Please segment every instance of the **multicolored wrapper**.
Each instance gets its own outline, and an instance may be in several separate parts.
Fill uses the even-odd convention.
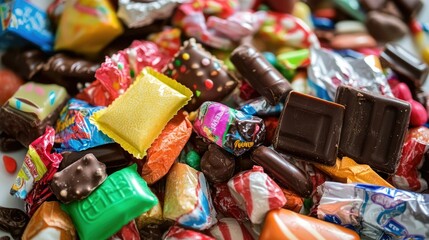
[[[182,228],[178,226],[172,226],[164,235],[162,239],[165,240],[186,240],[190,239],[195,240],[214,240],[216,239],[199,232]]]
[[[232,15],[237,10],[238,4],[238,0],[192,0],[180,5],[173,17],[173,24],[178,26],[183,27],[183,19],[188,15],[197,12],[201,12],[205,14],[205,17],[216,16],[225,19]]]
[[[258,146],[263,143],[265,136],[265,126],[263,120],[257,117],[245,114],[242,112],[228,107],[222,104],[214,102],[206,102],[201,105],[198,111],[196,119],[194,123],[194,129],[197,134],[207,139],[221,147],[227,151],[237,156],[241,155],[253,147]]]
[[[113,40],[123,32],[122,26],[108,0],[96,0],[92,1],[82,0],[76,0],[74,1],[66,1],[63,12],[60,19],[55,41],[55,50],[68,50],[77,53],[90,56],[97,54]]]
[[[103,107],[95,107],[83,101],[71,98],[61,112],[56,124],[56,131],[55,142],[61,146],[55,149],[59,152],[68,151],[80,151],[106,144],[115,142],[106,135],[98,130],[98,129],[89,119],[94,113],[105,108]]]
[[[20,47],[30,42],[41,48],[42,50],[50,52],[53,48],[54,38],[55,37],[51,30],[50,22],[47,15],[46,11],[38,8],[31,1],[21,0],[15,0],[11,1],[0,1],[0,20],[2,24],[0,24],[0,49],[3,49],[11,47]]]
[[[413,191],[417,192],[421,192],[428,189],[428,184],[426,180],[422,178],[422,175],[419,170],[424,164],[427,159],[425,158],[425,154],[429,149],[429,129],[425,127],[417,127],[409,130],[403,146],[401,158],[399,162],[398,167],[395,173],[391,179],[394,186],[401,189]]]
[[[234,218],[223,218],[218,221],[218,223],[209,230],[211,236],[218,240],[252,240],[254,239],[245,226]]]
[[[129,28],[134,28],[146,26],[152,24],[155,20],[160,19],[164,19],[169,18],[174,10],[178,4],[185,2],[185,0],[169,0],[147,1],[119,0],[119,7],[117,15]]]
[[[273,209],[280,208],[286,204],[286,199],[281,189],[268,175],[263,172],[263,168],[259,166],[254,166],[251,170],[240,173],[228,181],[228,187],[234,199],[240,208],[246,211],[250,221],[254,224],[261,224],[264,220],[266,214]]]
[[[341,85],[345,85],[377,94],[393,97],[390,87],[384,74],[373,61],[373,55],[363,59],[352,59],[348,61],[336,53],[323,49],[311,48],[310,58],[312,62],[308,68],[308,84],[313,89],[317,96],[317,97],[332,101],[335,97],[336,89]]]
[[[319,47],[319,42],[316,36],[310,28],[305,22],[298,18],[292,15],[283,13],[271,12],[267,12],[266,16],[263,23],[259,30],[258,35],[260,38],[268,43],[273,44],[277,46],[287,46],[291,47],[300,48]]]
[[[248,220],[248,217],[245,211],[242,210],[237,204],[232,196],[228,186],[227,183],[219,183],[212,186],[214,187],[214,191],[212,192],[214,207],[215,205],[216,210],[224,216],[229,217],[231,217],[240,221],[244,221]]]
[[[181,84],[150,68],[145,68],[130,88],[122,95],[113,102],[110,106],[95,113],[91,119],[99,129],[129,152],[135,157],[141,159],[146,155],[146,151],[160,134],[167,124],[173,117],[192,97],[192,92]],[[144,131],[135,131],[139,129]]]
[[[361,184],[346,184],[334,182],[325,182],[318,190],[322,195],[318,209],[318,216],[320,219],[342,225],[355,230],[365,239],[425,239],[429,237],[429,233],[427,230],[429,227],[429,195],[425,194],[420,194],[373,185]]]
[[[106,239],[120,230],[126,224],[143,213],[149,210],[159,202],[155,196],[148,187],[146,182],[141,178],[137,172],[137,165],[135,164],[120,170],[112,174],[94,191],[86,198],[82,200],[73,202],[69,204],[62,204],[61,207],[71,217],[76,228],[79,234],[79,238],[83,240],[96,239]]]
[[[163,31],[149,35],[148,40],[154,42],[159,48],[160,52],[172,58],[173,58],[175,54],[179,51],[182,44],[181,41],[181,30],[178,28],[167,28],[163,30]]]
[[[335,180],[344,183],[359,183],[372,184],[391,188],[395,188],[376,173],[369,165],[356,163],[353,159],[344,156],[341,160],[337,158],[335,166],[329,166],[321,164],[314,164],[317,168],[321,170],[327,174]]]
[[[258,97],[258,98],[250,100],[244,103],[237,109],[249,115],[262,117],[269,116],[279,116],[283,109],[284,105],[281,101],[277,104],[273,106],[269,103],[268,103],[264,97]]]
[[[135,220],[132,220],[127,224],[122,227],[121,230],[120,230],[108,239],[109,240],[140,240],[140,236],[139,233]]]
[[[180,111],[174,118],[169,121],[161,133],[148,150],[146,160],[142,168],[141,174],[142,178],[146,180],[149,185],[153,184],[167,174],[176,159],[177,158],[192,134],[192,124],[184,114]]]
[[[26,199],[28,193],[33,189],[33,185],[37,182],[48,182],[52,179],[53,175],[57,170],[62,159],[62,155],[55,153],[51,153],[54,142],[55,135],[55,131],[52,127],[48,126],[45,131],[45,133],[30,144],[22,166],[10,191],[10,194],[21,199]]]
[[[217,222],[215,210],[209,192],[209,187],[203,173],[192,168],[185,164],[179,163],[175,163],[169,173],[167,177],[165,197],[163,213],[164,218],[173,220],[177,222],[182,226],[199,230],[204,230],[209,228]]]
[[[71,240],[77,238],[75,228],[72,221],[68,215],[61,209],[59,202],[53,201],[49,202],[44,202],[35,213],[28,224],[23,234],[22,239],[50,239]]]

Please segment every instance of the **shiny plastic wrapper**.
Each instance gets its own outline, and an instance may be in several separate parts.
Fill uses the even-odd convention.
[[[312,48],[310,54],[311,63],[308,69],[308,85],[312,88],[318,97],[324,99],[332,101],[335,99],[336,88],[340,85],[345,85],[377,94],[393,97],[390,87],[384,74],[372,61],[371,55],[369,58],[346,60],[336,53],[324,49]]]
[[[103,107],[95,107],[83,101],[71,98],[61,112],[56,124],[56,131],[55,142],[61,146],[55,149],[59,152],[68,151],[80,151],[106,144],[113,143],[113,140],[103,133],[99,131],[97,127],[89,120],[93,113],[105,108]]]
[[[185,0],[169,0],[147,1],[119,0],[119,7],[117,15],[130,28],[134,28],[146,26],[152,24],[155,20],[160,19],[165,19],[171,16],[172,13],[178,4],[185,2]]]
[[[262,117],[269,116],[279,116],[283,109],[284,105],[281,101],[277,104],[273,106],[268,102],[266,100],[264,97],[258,97],[258,98],[247,101],[240,106],[238,110],[239,110],[249,115]]]
[[[344,226],[353,229],[358,232],[362,239],[427,239],[429,236],[429,194],[421,194],[379,186],[366,184],[346,184],[334,182],[325,182],[322,186],[318,188],[318,192],[322,195],[317,212],[318,218]]]
[[[179,227],[180,226],[172,226],[164,235],[162,239],[167,240],[186,240],[190,239],[197,240],[215,240],[215,238],[211,237],[200,232],[187,229]]]

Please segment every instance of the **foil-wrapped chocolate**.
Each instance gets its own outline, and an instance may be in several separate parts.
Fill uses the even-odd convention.
[[[10,233],[13,238],[16,239],[21,239],[21,237],[29,220],[29,218],[26,214],[26,213],[21,210],[14,208],[12,208],[0,207],[0,230]]]

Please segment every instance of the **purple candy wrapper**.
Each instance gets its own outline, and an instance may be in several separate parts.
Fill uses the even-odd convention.
[[[249,115],[237,110],[228,107],[222,104],[208,101],[203,103],[200,107],[194,125],[194,130],[201,136],[215,143],[227,151],[237,156],[241,155],[250,149],[263,143],[266,131],[264,121],[260,118]]]

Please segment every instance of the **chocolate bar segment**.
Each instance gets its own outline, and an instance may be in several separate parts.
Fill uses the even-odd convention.
[[[97,160],[93,154],[88,154],[61,171],[54,174],[51,184],[51,188],[56,197],[63,203],[69,203],[73,201],[84,199],[107,178],[106,169],[105,165]]]
[[[401,155],[404,138],[406,134],[410,116],[410,104],[402,100],[375,95],[349,87],[341,86],[337,90],[335,102],[344,105],[346,109],[345,112],[343,126],[339,148],[341,154],[349,157],[362,164],[367,164],[376,170],[390,174],[395,171]]]
[[[251,159],[259,165],[263,167],[266,172],[273,175],[276,180],[282,185],[287,188],[292,190],[298,194],[303,197],[308,197],[311,195],[313,187],[310,179],[308,175],[300,169],[288,161],[275,151],[272,149],[265,146],[260,146],[254,150],[251,155]]]
[[[338,150],[338,144],[340,139],[341,129],[343,124],[344,106],[304,94],[293,91],[289,95],[279,121],[279,125],[276,131],[273,141],[273,146],[276,151],[290,155],[295,158],[302,160],[320,163],[331,166],[335,164]]]
[[[247,45],[241,45],[232,52],[230,59],[236,68],[236,69],[249,83],[258,93],[265,97],[270,104],[274,105],[278,103],[282,97],[286,96],[292,89],[291,85],[289,83],[264,57],[260,52],[251,46]]]
[[[429,71],[427,64],[423,62],[411,53],[402,47],[396,44],[392,44],[388,43],[390,44],[386,44],[384,51],[380,54],[380,60],[383,67],[389,67],[402,78],[398,80],[404,81],[404,82],[408,81],[418,88],[423,85],[428,75]]]

